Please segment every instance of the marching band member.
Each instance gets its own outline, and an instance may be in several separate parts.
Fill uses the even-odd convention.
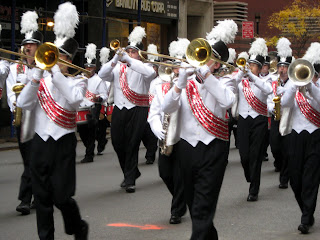
[[[228,123],[225,117],[227,108],[230,108],[235,100],[235,95],[229,87],[219,81],[219,77],[214,76],[212,73],[217,72],[221,64],[211,58],[206,65],[199,68],[197,76],[193,75],[191,80],[188,80],[188,75],[194,71],[189,68],[180,68],[179,73],[179,77],[175,85],[165,96],[162,106],[163,112],[170,113],[179,110],[178,123],[180,130],[180,140],[176,146],[176,156],[179,162],[181,168],[186,200],[190,213],[192,221],[192,240],[211,239],[218,239],[218,234],[213,224],[213,220],[217,204],[218,198],[227,164],[228,142]],[[225,44],[233,41],[237,31],[237,24],[232,20],[221,21],[212,31],[219,33],[209,42],[212,47],[214,57],[225,62],[228,58],[228,49]]]
[[[113,107],[109,103],[109,94],[111,90],[110,83],[111,82],[103,81],[105,84],[108,91],[108,96],[107,101],[102,102],[102,103],[98,124],[96,137],[97,143],[98,141],[97,148],[97,155],[102,155],[108,140],[106,137],[106,132],[108,127],[110,127],[110,123],[107,119],[108,110],[108,106],[109,108]],[[108,62],[109,57],[110,53],[110,49],[106,47],[102,47],[100,51],[100,58],[101,66],[107,62]]]
[[[85,97],[81,103],[80,106],[81,109],[90,109],[90,113],[87,116],[87,123],[77,125],[78,131],[81,139],[86,148],[85,158],[81,160],[81,163],[86,163],[93,162],[95,145],[96,134],[98,125],[99,118],[101,107],[102,102],[106,101],[107,97],[107,93],[108,89],[104,81],[95,73],[96,69],[96,44],[91,43],[86,46],[86,50],[85,57],[87,61],[85,64],[85,68],[90,71],[90,76],[88,76],[88,85]]]
[[[241,163],[243,167],[246,180],[250,183],[249,192],[247,199],[247,201],[257,201],[260,186],[261,168],[263,157],[263,149],[265,137],[267,130],[267,97],[272,91],[271,83],[263,80],[258,76],[264,63],[268,52],[265,40],[261,38],[257,38],[252,44],[249,53],[250,57],[248,61],[249,63],[250,69],[245,69],[246,73],[240,69],[237,77],[239,93],[239,107],[238,132],[239,154],[240,152]]]
[[[142,137],[142,142],[143,144],[146,148],[146,155],[145,153],[146,164],[153,164],[155,160],[157,148],[157,144],[158,140],[157,138],[152,131],[148,122],[147,122],[145,130]],[[156,72],[157,74],[158,72],[158,65],[154,64],[151,63],[159,60],[158,56],[149,54],[151,55],[147,56],[149,61],[150,61],[152,66]],[[151,81],[150,85],[149,94],[149,104],[151,104],[153,99],[154,95],[152,87],[157,80],[157,76],[155,79]],[[149,44],[147,50],[148,53],[158,54],[157,47],[157,46],[153,44]]]
[[[159,66],[159,77],[151,83],[150,92],[153,93],[154,98],[150,106],[150,110],[148,118],[148,121],[153,132],[160,142],[158,165],[160,177],[166,185],[169,191],[172,195],[170,224],[177,224],[181,223],[181,218],[186,212],[186,202],[184,198],[184,189],[178,160],[176,156],[176,144],[180,139],[179,132],[177,129],[178,111],[168,114],[164,113],[161,107],[164,101],[164,97],[177,80],[178,75],[175,76],[174,72],[166,74],[165,71],[168,68],[165,66]],[[185,54],[187,45],[181,43],[184,42],[190,43],[190,40],[179,38],[178,41],[171,42],[169,46],[169,53],[171,57],[181,58],[185,58]],[[171,63],[169,60],[164,63]],[[162,129],[164,125],[166,129]],[[176,68],[179,72],[179,68]]]
[[[77,203],[72,197],[75,193],[75,183],[76,179],[75,164],[76,150],[77,140],[75,135],[76,123],[76,112],[85,94],[87,86],[87,79],[81,76],[75,77],[66,77],[62,74],[68,73],[68,66],[62,65],[58,63],[51,68],[51,73],[45,72],[39,69],[35,70],[32,76],[32,80],[28,83],[21,93],[17,101],[17,106],[26,109],[32,110],[34,118],[34,129],[35,133],[30,151],[32,160],[30,165],[32,181],[32,185],[36,206],[38,234],[40,239],[54,239],[54,221],[53,214],[54,210],[53,205],[60,209],[64,220],[65,232],[70,235],[74,235],[76,240],[81,240],[88,239],[88,225],[85,221],[81,219],[80,212]],[[55,45],[59,48],[61,59],[71,62],[78,48],[78,42],[72,38],[75,34],[75,28],[79,21],[79,19],[76,7],[69,2],[60,5],[54,16],[54,31],[56,35]]]
[[[291,111],[290,119],[292,124],[292,131],[290,135],[289,158],[288,165],[290,180],[290,184],[294,193],[297,202],[302,212],[301,223],[297,229],[303,234],[307,234],[310,228],[314,223],[314,213],[316,207],[320,175],[320,120],[320,88],[313,83],[319,78],[320,64],[320,43],[312,43],[303,58],[313,64],[315,71],[312,82],[308,83],[305,87],[299,87],[300,84],[296,85],[294,77],[290,77],[285,87],[285,91],[281,99],[281,107],[289,107]],[[292,71],[300,71],[295,69]]]
[[[259,77],[267,81],[271,78],[272,80],[272,77],[269,71],[270,67],[270,58],[271,57],[267,56],[265,57],[265,61],[260,72]],[[267,161],[269,160],[267,151],[269,144],[270,133],[271,123],[271,115],[268,111],[267,115],[268,119],[268,129],[265,138],[265,142],[263,149],[264,157],[263,161]]]
[[[288,172],[288,156],[289,134],[291,132],[284,132],[280,129],[282,125],[287,125],[286,112],[289,110],[281,109],[283,117],[279,120],[275,120],[275,104],[272,99],[277,96],[277,92],[280,92],[281,90],[277,91],[278,85],[280,86],[279,89],[287,85],[289,79],[288,74],[288,68],[294,60],[292,53],[292,49],[290,48],[291,42],[286,38],[283,37],[278,40],[276,48],[277,48],[277,75],[274,75],[272,83],[273,93],[268,96],[268,112],[272,114],[271,120],[270,139],[270,143],[271,151],[275,160],[274,162],[275,170],[276,172],[280,171],[279,182],[280,182],[279,187],[280,189],[284,189],[288,188],[288,183],[289,179]]]
[[[147,122],[149,99],[148,90],[149,92],[150,83],[156,76],[154,69],[149,64],[145,64],[140,61],[139,50],[143,49],[142,39],[145,35],[145,29],[137,25],[128,37],[130,43],[125,50],[119,49],[111,60],[100,68],[99,75],[102,79],[110,82],[114,82],[114,102],[115,106],[112,115],[111,134],[112,143],[118,157],[120,165],[124,175],[124,180],[121,184],[121,187],[125,188],[127,193],[131,193],[135,192],[135,184],[136,180],[141,174],[138,168],[138,155],[139,147],[144,129]]]
[[[28,125],[30,118],[30,112],[25,109],[22,113],[21,125],[16,127],[16,132],[18,140],[19,148],[23,161],[24,170],[22,174],[21,179],[18,199],[22,202],[17,206],[16,211],[20,212],[22,215],[26,215],[30,213],[30,208],[35,206],[30,206],[32,197],[32,188],[30,172],[30,153],[31,141],[33,136],[30,130],[33,126]],[[23,49],[22,53],[33,58],[38,47],[43,41],[43,37],[42,33],[38,31],[38,25],[37,21],[38,17],[37,13],[33,11],[27,11],[22,15],[21,24],[21,33],[26,35],[21,44]],[[27,84],[34,70],[35,69],[22,64],[27,63],[29,65],[34,65],[34,59],[30,58],[21,59],[22,63],[21,64],[15,63],[10,65],[10,71],[6,81],[7,89],[7,101],[11,111],[13,114],[16,107],[16,95],[11,88],[18,83]]]

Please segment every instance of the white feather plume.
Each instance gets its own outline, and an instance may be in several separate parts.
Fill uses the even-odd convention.
[[[87,59],[87,63],[91,64],[89,63],[91,63],[93,59],[96,59],[96,48],[97,48],[95,44],[91,43],[87,45],[86,48],[85,58]]]
[[[238,26],[237,25],[233,20],[227,19],[222,21],[217,21],[218,25],[213,28],[210,33],[207,33],[207,37],[206,35],[207,40],[216,42],[221,40],[222,41],[226,44],[233,43],[236,36],[238,30]]]
[[[36,12],[34,11],[27,11],[22,15],[21,22],[21,28],[20,32],[23,34],[26,34],[25,38],[31,38],[33,32],[37,31],[38,29],[38,21],[37,23],[38,16]]]
[[[149,44],[147,50],[147,52],[149,53],[158,54],[157,47],[155,44]],[[149,59],[147,60],[154,61],[159,59],[159,57],[154,55],[150,55],[148,53],[148,58]]]
[[[186,51],[188,46],[190,43],[190,41],[186,38],[178,38],[178,42],[177,40],[178,46],[177,44],[178,48],[178,51],[176,57],[179,58],[184,58],[185,56]]]
[[[280,58],[284,58],[292,56],[292,49],[290,48],[291,42],[286,38],[283,37],[278,40],[276,48],[277,48],[278,56],[280,56]]]
[[[175,57],[177,56],[179,51],[178,50],[178,42],[176,41],[172,41],[169,46],[169,54],[171,57]]]
[[[128,38],[130,45],[135,46],[137,45],[135,44],[138,44],[142,42],[142,40],[146,35],[145,28],[144,28],[140,26],[136,26],[133,30],[128,37]]]
[[[59,47],[60,45],[61,47],[64,42],[64,41],[75,36],[76,33],[75,30],[77,28],[79,21],[79,16],[77,10],[75,6],[69,2],[65,2],[65,3],[59,5],[58,9],[55,13],[54,18],[55,25],[54,23],[54,29],[53,29],[56,36],[55,44]]]
[[[306,52],[304,56],[303,55],[303,59],[307,60],[313,64],[320,64],[320,43],[316,42],[313,42],[309,47]]]
[[[229,53],[229,57],[227,61],[229,63],[234,63],[234,62],[236,58],[236,53],[235,49],[231,48],[228,49]]]
[[[257,38],[251,45],[250,49],[249,50],[249,54],[253,56],[262,55],[260,56],[266,57],[268,54],[268,50],[265,39],[261,38]]]
[[[108,62],[109,57],[110,53],[110,49],[106,47],[103,47],[100,51],[100,61],[103,65],[104,64],[107,62]]]
[[[247,61],[249,58],[249,54],[246,52],[241,52],[238,56],[238,58],[245,58]]]

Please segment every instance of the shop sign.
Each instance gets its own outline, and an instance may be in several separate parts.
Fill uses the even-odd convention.
[[[178,18],[179,6],[179,1],[177,0],[141,0],[141,13],[142,15],[151,16],[155,16],[160,17],[177,19]],[[122,12],[126,11],[130,13],[135,13],[138,9],[138,0],[108,0],[107,3],[108,11]]]

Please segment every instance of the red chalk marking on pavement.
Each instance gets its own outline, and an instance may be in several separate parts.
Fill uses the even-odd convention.
[[[125,227],[138,228],[142,230],[159,230],[167,228],[168,227],[155,225],[146,224],[142,226],[140,225],[136,225],[125,223],[110,223],[112,224],[107,224],[107,226],[114,227]]]

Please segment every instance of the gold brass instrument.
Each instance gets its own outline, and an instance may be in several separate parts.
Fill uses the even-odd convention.
[[[301,87],[305,86],[312,81],[313,77],[314,77],[315,71],[313,65],[308,61],[304,59],[298,59],[291,63],[288,69],[288,73],[289,79],[291,79],[295,85]]]
[[[22,74],[24,73],[23,62],[22,64],[23,60],[23,56],[22,58],[21,56],[20,61],[17,66],[17,72],[18,74]],[[20,51],[21,54],[24,54],[24,46],[21,46]]]
[[[245,73],[247,72],[246,70],[247,62],[246,58],[242,57],[241,57],[236,60],[236,64],[239,69]]]
[[[119,56],[120,54],[121,56],[123,51],[124,51],[121,47],[120,41],[117,39],[115,39],[111,41],[110,44],[110,49],[114,51],[116,51],[120,50]]]
[[[90,71],[68,62],[59,58],[59,50],[53,43],[47,42],[45,43],[44,43],[38,47],[34,57],[19,53],[3,49],[0,48],[0,52],[1,52],[17,56],[24,58],[29,58],[34,59],[37,64],[39,64],[39,68],[40,68],[44,70],[49,70],[58,62],[62,64],[71,68],[73,68],[86,74],[90,74]],[[4,59],[10,62],[14,62],[17,63],[17,61],[2,57],[0,57],[2,59]],[[29,65],[24,63],[22,64],[27,65],[32,67],[36,67],[38,66]]]
[[[186,52],[186,58],[188,63],[194,67],[199,67],[205,65],[211,59],[221,64],[221,65],[225,65],[228,70],[229,71],[225,71],[226,75],[231,73],[235,70],[234,66],[217,58],[213,55],[213,51],[211,46],[208,41],[202,38],[197,38],[193,40],[192,40],[188,46]]]
[[[277,71],[277,66],[278,62],[276,58],[272,59],[274,60],[271,60],[270,64],[269,73],[271,74],[275,74]]]
[[[281,96],[277,95],[271,100],[274,102],[275,106],[274,107],[274,119],[275,121],[279,121],[281,118]],[[279,74],[277,82],[278,82],[277,85],[278,86],[282,85],[280,83],[280,74]]]
[[[162,65],[160,65],[158,69],[158,74],[161,79],[165,81],[170,82],[172,81],[174,75],[173,68],[171,67],[166,66]]]
[[[170,153],[171,155],[173,149],[173,145],[167,145],[168,132],[170,121],[170,114],[166,113],[165,112],[163,120],[162,127],[165,132],[165,135],[163,140],[159,141],[160,154],[161,153],[163,155],[170,156]]]
[[[13,112],[14,116],[13,125],[17,127],[19,127],[21,125],[22,113],[22,109],[18,107],[16,107]],[[22,83],[17,83],[13,85],[12,90],[15,94],[16,95],[16,99],[18,99],[18,97],[25,85]]]

